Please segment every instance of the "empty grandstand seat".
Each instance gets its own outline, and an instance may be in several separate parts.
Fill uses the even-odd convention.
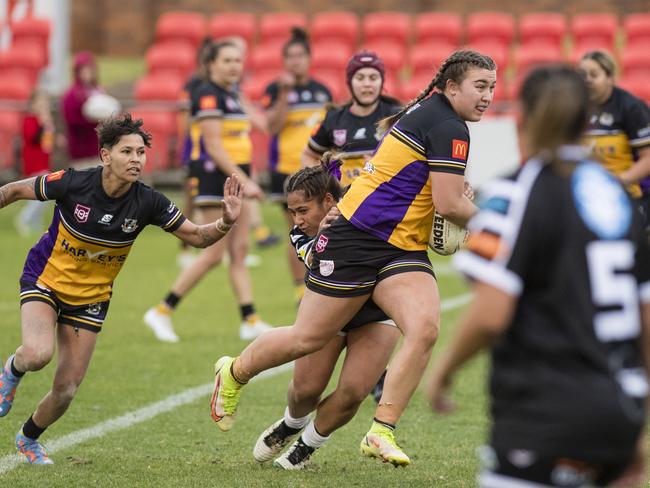
[[[574,63],[578,62],[581,57],[586,53],[590,51],[598,50],[602,50],[608,52],[614,57],[615,57],[613,49],[613,46],[607,44],[601,39],[587,39],[578,43],[574,43],[569,59],[570,59],[570,62]]]
[[[650,104],[650,85],[648,81],[647,75],[635,75],[622,78],[617,85],[628,91],[649,104]]]
[[[252,67],[255,72],[264,70],[267,71],[271,70],[278,71],[282,69],[283,65],[283,57],[282,50],[283,42],[278,39],[273,42],[258,45],[251,51],[250,58]]]
[[[497,12],[486,12],[477,12],[469,16],[467,22],[467,27],[468,43],[473,44],[488,42],[500,44],[505,47],[509,46],[513,39],[515,34],[515,20],[512,14]]]
[[[184,78],[189,77],[195,67],[196,59],[195,50],[185,43],[167,42],[159,44],[155,44],[147,50],[146,57],[147,70],[148,74],[160,74],[167,73],[173,76]]]
[[[44,55],[44,65],[47,65],[49,61],[48,44],[51,31],[51,24],[49,19],[30,17],[14,21],[11,25],[12,39],[12,45],[24,43],[37,43],[41,48]]]
[[[22,137],[22,120],[23,116],[22,112],[18,111],[0,110],[0,170],[4,170],[14,168],[18,162],[18,155]],[[3,82],[0,79],[0,84]]]
[[[351,12],[341,12],[324,12],[314,15],[312,20],[310,32],[313,42],[317,43],[324,40],[333,41],[335,40],[347,44],[350,49],[354,49],[357,43],[360,29],[360,22],[358,16]]]
[[[462,29],[462,21],[460,15],[454,13],[442,12],[428,12],[426,13],[418,14],[415,18],[414,28],[415,32],[415,40],[416,44],[425,44],[441,43],[445,45],[459,46],[461,41]]]
[[[286,41],[290,36],[292,27],[296,26],[305,28],[307,24],[307,20],[305,14],[294,12],[276,12],[262,15],[259,25],[260,42],[266,43],[272,40],[278,40],[282,42]]]
[[[405,103],[406,103],[415,98],[427,87],[432,80],[434,73],[429,73],[421,72],[401,84],[399,92],[399,98]]]
[[[149,74],[136,82],[134,90],[134,98],[140,102],[149,101],[174,102],[178,101],[183,87],[184,79],[180,77],[175,77],[168,74]]]
[[[650,13],[637,13],[627,15],[624,19],[623,25],[626,38],[626,46],[645,46],[646,48],[650,48]]]
[[[560,48],[556,46],[543,44],[534,44],[530,45],[523,45],[516,51],[514,59],[515,63],[515,68],[518,74],[522,74],[527,73],[531,69],[539,65],[562,62],[563,58]]]
[[[349,91],[347,87],[345,78],[344,71],[340,70],[332,71],[334,70],[323,70],[321,71],[314,71],[312,77],[324,85],[329,89],[334,101],[341,102],[350,98]]]
[[[384,40],[376,39],[376,40],[363,43],[361,48],[376,52],[385,64],[387,70],[395,72],[399,71],[405,64],[406,60],[406,46],[391,40]]]
[[[152,148],[146,148],[147,162],[144,168],[145,174],[169,169],[174,158],[174,145],[176,138],[176,133],[177,127],[175,111],[155,109],[144,106],[134,106],[129,111],[133,118],[143,120],[143,129],[152,135]]]
[[[509,46],[503,44],[499,42],[495,42],[494,40],[482,40],[484,41],[477,42],[467,47],[467,48],[478,52],[490,56],[496,64],[498,70],[505,70],[509,62]]]
[[[255,75],[247,78],[242,82],[242,91],[246,97],[254,101],[261,101],[264,95],[266,89],[269,84],[276,80],[280,72],[273,70],[256,72]]]
[[[177,12],[169,12],[161,15],[156,24],[155,36],[157,41],[177,41],[189,43],[195,50],[199,46],[202,40],[206,35],[206,24],[205,17],[201,13],[176,11]]]
[[[352,55],[352,51],[347,44],[336,41],[330,41],[322,40],[312,45],[311,65],[314,70],[323,69],[344,70],[348,62]]]
[[[541,44],[554,46],[560,50],[567,31],[567,23],[566,18],[563,14],[548,12],[536,12],[523,15],[519,22],[519,29],[520,41],[522,45]]]
[[[410,63],[414,78],[423,73],[427,73],[431,78],[445,59],[456,50],[454,45],[437,42],[418,44],[412,47],[409,54]]]
[[[646,76],[649,81],[650,79],[650,46],[643,47],[639,45],[635,46],[629,47],[622,52],[620,65],[621,64],[623,77],[629,77]]]
[[[614,42],[618,27],[618,22],[617,18],[614,14],[602,13],[585,13],[575,15],[572,20],[571,29],[574,39],[576,45],[593,44],[598,44],[611,51],[614,49]]]
[[[383,41],[396,43],[405,46],[409,40],[411,29],[411,20],[409,15],[401,12],[394,12],[385,11],[381,12],[376,12],[368,14],[362,19],[363,42],[364,44],[377,41]]]
[[[211,38],[216,39],[233,36],[241,37],[245,40],[248,46],[252,46],[255,39],[256,24],[254,15],[249,13],[241,12],[225,12],[214,15],[210,20],[208,26],[208,34]]]
[[[45,65],[44,53],[40,45],[32,43],[27,44],[20,44],[17,46],[12,46],[7,50],[1,53],[0,58],[0,68],[2,72],[2,78],[11,73],[24,75],[29,81],[30,88],[34,86],[38,80],[39,72]]]

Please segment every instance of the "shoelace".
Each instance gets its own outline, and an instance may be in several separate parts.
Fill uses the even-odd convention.
[[[296,446],[288,456],[288,460],[294,465],[296,465],[306,461],[314,451],[315,449],[305,444],[301,441],[296,442]]]

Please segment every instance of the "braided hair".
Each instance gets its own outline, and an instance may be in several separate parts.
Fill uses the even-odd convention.
[[[330,193],[336,202],[341,199],[343,191],[340,184],[335,174],[341,164],[334,153],[328,151],[321,156],[320,165],[304,168],[292,175],[286,180],[285,187],[285,195],[297,191],[303,191],[305,200],[317,199],[319,203],[323,201],[327,193]]]
[[[403,107],[401,111],[380,121],[379,126],[380,130],[385,132],[411,108],[430,95],[435,88],[443,92],[449,79],[458,83],[462,82],[465,74],[470,68],[479,68],[491,70],[496,70],[496,65],[493,60],[489,56],[470,50],[459,50],[450,55],[441,65],[435,76],[427,86],[418,96],[410,101]]]

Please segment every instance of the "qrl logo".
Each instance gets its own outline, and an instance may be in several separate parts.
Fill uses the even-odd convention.
[[[80,223],[84,223],[88,220],[89,214],[91,209],[80,204],[77,204],[74,211],[74,216],[76,220]]]
[[[468,150],[468,142],[462,140],[452,139],[452,157],[458,159],[465,161],[467,160]]]

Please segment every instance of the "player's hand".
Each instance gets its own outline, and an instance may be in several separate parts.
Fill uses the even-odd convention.
[[[472,186],[469,182],[465,181],[464,184],[464,195],[471,201],[473,201],[475,197],[475,194]]]
[[[339,209],[335,206],[330,209],[330,210],[326,216],[322,220],[319,225],[319,232],[330,227],[333,221],[337,219],[340,214]]]
[[[615,487],[626,487],[643,486],[646,478],[646,448],[645,433],[642,433],[637,445],[633,460],[632,461],[621,475],[612,485]]]
[[[289,90],[294,88],[296,84],[295,76],[287,72],[280,75],[277,81],[278,87],[282,90]]]
[[[245,184],[244,195],[247,198],[251,198],[261,200],[265,197],[262,189],[255,181],[250,180]]]
[[[451,385],[451,378],[442,374],[439,370],[435,369],[431,378],[427,390],[427,395],[431,409],[436,413],[441,414],[446,414],[451,413],[456,410],[456,406],[450,397],[449,392]]]
[[[242,201],[245,191],[245,185],[242,184],[236,174],[233,173],[230,178],[229,176],[224,184],[223,213],[223,222],[227,225],[234,225],[240,214],[242,205]]]

